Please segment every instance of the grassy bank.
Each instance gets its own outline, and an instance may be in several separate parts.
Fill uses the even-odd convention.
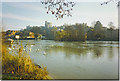
[[[48,75],[47,68],[45,67],[41,68],[35,65],[32,61],[29,55],[24,51],[23,52],[23,48],[22,43],[17,50],[17,54],[16,55],[13,51],[12,54],[10,53],[6,47],[7,46],[3,44],[2,47],[2,79],[7,80],[15,79],[15,80],[19,79],[17,80],[21,79],[34,80],[49,79],[53,79],[49,76]]]

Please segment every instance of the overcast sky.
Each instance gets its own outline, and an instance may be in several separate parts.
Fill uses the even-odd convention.
[[[88,0],[84,0],[85,2],[76,2],[76,4],[74,8],[73,7],[72,17],[64,17],[63,19],[57,20],[56,19],[53,15],[49,14],[46,14],[46,9],[44,8],[45,6],[41,4],[39,0],[39,2],[33,2],[32,1],[30,2],[2,2],[2,14],[0,14],[0,15],[2,18],[3,22],[4,30],[12,29],[16,30],[24,28],[28,25],[35,25],[39,26],[44,25],[45,21],[53,22],[52,23],[52,24],[57,26],[58,25],[68,24],[83,23],[83,22],[89,24],[87,25],[91,26],[91,22],[99,20],[103,25],[103,26],[107,26],[108,24],[108,22],[112,21],[116,27],[117,25],[118,27],[118,8],[117,8],[115,3],[109,3],[111,4],[101,6],[100,4],[102,0],[89,0],[87,3]],[[100,1],[98,2],[94,2],[95,1]],[[18,1],[20,0],[15,0]],[[79,0],[74,0],[77,1]],[[8,0],[4,0],[6,1]],[[89,1],[93,1],[91,2]]]

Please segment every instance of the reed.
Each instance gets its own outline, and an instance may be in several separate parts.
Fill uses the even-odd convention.
[[[8,79],[6,80],[10,79],[14,79],[16,80],[18,79],[37,80],[46,79],[50,79],[50,77],[48,75],[47,68],[45,67],[41,68],[35,65],[32,61],[29,55],[30,54],[27,54],[24,50],[23,52],[23,47],[22,42],[18,49],[15,50],[18,51],[17,54],[16,53],[15,55],[13,51],[12,54],[8,51],[5,44],[2,45],[2,79]]]

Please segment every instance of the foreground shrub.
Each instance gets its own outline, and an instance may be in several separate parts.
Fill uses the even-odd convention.
[[[20,49],[15,49],[18,51],[17,54],[16,54],[12,52],[12,54],[7,50],[6,45],[2,45],[2,72],[3,76],[2,74],[2,79],[31,79],[29,80],[34,79],[32,80],[38,79],[36,80],[45,79],[50,79],[49,75],[48,77],[48,71],[47,73],[46,67],[41,68],[35,65],[30,58],[30,57],[24,50],[23,52],[23,48],[22,43],[19,48]]]

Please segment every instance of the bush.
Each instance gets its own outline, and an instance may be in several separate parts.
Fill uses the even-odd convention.
[[[23,51],[23,47],[21,43],[19,50],[16,51],[18,51],[17,53],[19,54],[14,54],[13,51],[11,55],[10,52],[7,50],[6,45],[2,45],[2,72],[3,76],[2,74],[2,79],[28,79],[32,80],[31,79],[35,80],[46,79],[50,79],[48,76],[48,71],[47,73],[46,67],[41,68],[35,65],[30,58],[30,56],[26,53]]]

